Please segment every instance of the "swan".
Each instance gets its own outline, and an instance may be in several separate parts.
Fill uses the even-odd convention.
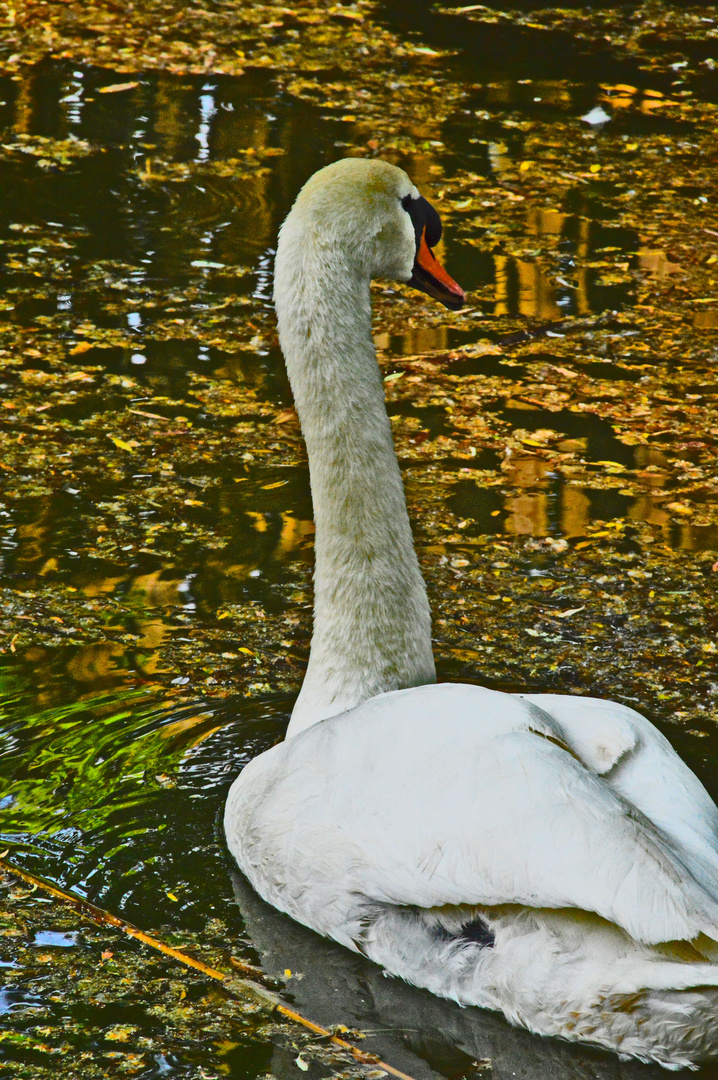
[[[442,232],[439,216],[400,168],[378,160],[345,159],[320,170],[304,186],[280,231],[275,268],[275,300],[281,344],[308,453],[316,532],[314,625],[309,664],[284,740],[248,763],[229,790],[224,821],[229,851],[260,897],[295,920],[380,964],[387,973],[466,1006],[489,1008],[533,1032],[595,1045],[671,1068],[692,1066],[718,1053],[718,810],[701,783],[647,718],[613,701],[559,695],[499,693],[476,685],[436,684],[429,606],[414,547],[371,334],[370,280],[382,278],[408,283],[457,310],[466,296],[432,254]]]

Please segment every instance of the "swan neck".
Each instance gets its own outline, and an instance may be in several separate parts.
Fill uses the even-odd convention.
[[[372,340],[369,275],[322,251],[321,267],[314,266],[305,247],[300,271],[287,265],[280,240],[275,278],[275,295],[281,344],[308,453],[316,533],[314,626],[308,667],[287,735],[293,735],[317,721],[346,710],[382,692],[435,681],[428,599],[414,548],[401,477],[386,410],[383,385]]]

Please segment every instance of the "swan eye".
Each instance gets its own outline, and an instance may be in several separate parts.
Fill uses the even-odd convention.
[[[422,196],[414,197],[407,195],[401,201],[402,206],[410,216],[414,228],[416,239],[416,250],[419,251],[422,236],[425,230],[426,243],[432,248],[438,244],[441,237],[442,229],[441,221],[438,213],[432,205]]]

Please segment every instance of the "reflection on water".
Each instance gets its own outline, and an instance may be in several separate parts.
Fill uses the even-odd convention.
[[[546,275],[538,264],[504,257],[496,257],[496,298],[495,315],[514,314],[526,315],[548,320],[559,319],[561,311],[557,301],[555,290],[546,279]]]
[[[311,550],[314,531],[307,477],[305,471],[281,468],[257,478],[245,477],[218,487],[187,511],[197,525],[210,520],[214,539],[206,544],[191,544],[171,557],[161,539],[173,524],[158,513],[152,519],[138,520],[132,516],[124,491],[106,492],[100,508],[137,542],[126,547],[135,553],[129,564],[123,546],[118,549],[111,541],[98,545],[96,495],[90,488],[81,500],[62,491],[52,496],[17,503],[5,511],[2,529],[3,544],[0,568],[9,579],[29,576],[50,579],[60,576],[89,598],[114,592],[139,597],[151,608],[186,606],[190,601],[189,592],[209,610],[242,594],[237,591],[256,571],[271,577],[287,558],[306,558]],[[285,511],[277,509],[278,497],[292,507]]]
[[[14,162],[2,161],[4,197],[0,213],[0,231],[15,223],[54,222],[59,237],[68,229],[74,260],[121,259],[132,261],[135,272],[119,286],[138,291],[160,280],[172,280],[174,287],[189,279],[204,280],[199,263],[240,266],[253,270],[252,289],[261,282],[261,255],[273,241],[279,221],[302,178],[320,164],[332,145],[334,124],[328,119],[320,125],[302,103],[278,100],[270,77],[255,74],[241,79],[213,79],[146,72],[123,92],[103,94],[103,89],[118,82],[114,73],[57,62],[23,70],[19,83],[7,81],[12,113],[8,123],[18,142]],[[35,159],[23,155],[23,138],[77,139],[73,166],[61,171],[37,168]],[[216,171],[203,183],[183,184],[182,162],[228,160],[235,167]],[[79,287],[81,278],[72,291],[57,297],[63,311],[85,311],[94,298]],[[281,164],[272,170],[255,166],[261,158],[284,147],[292,150],[292,173],[287,176]],[[150,313],[139,311],[128,327],[138,332]],[[318,135],[310,144],[299,134],[311,123]],[[112,312],[104,305],[105,325],[113,323]]]
[[[2,793],[3,807],[1,842],[16,851],[23,865],[138,923],[158,925],[165,921],[200,930],[209,917],[232,917],[232,899],[226,883],[224,846],[216,828],[216,815],[228,786],[242,765],[280,738],[286,723],[287,703],[281,701],[247,705],[237,698],[222,704],[173,707],[151,691],[78,692],[67,685],[65,704],[41,708],[26,673],[29,667],[5,664],[0,670],[3,705]]]

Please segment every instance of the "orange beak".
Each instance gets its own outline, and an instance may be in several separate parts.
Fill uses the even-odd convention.
[[[427,243],[424,228],[421,238],[418,252],[416,256],[413,275],[409,283],[415,287],[437,299],[451,310],[459,310],[467,298],[463,289],[451,278],[443,267],[435,258]]]

